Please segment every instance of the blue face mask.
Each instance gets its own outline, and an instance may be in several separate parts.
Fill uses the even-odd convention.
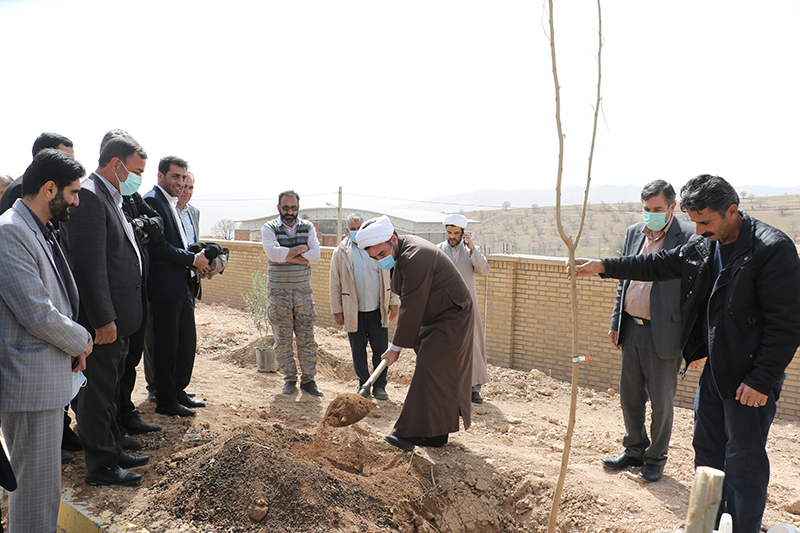
[[[353,243],[357,243],[356,235],[358,230],[348,230],[350,238],[351,239]]]
[[[137,192],[142,182],[142,177],[139,176],[129,171],[123,163],[123,168],[128,172],[126,181],[119,181],[120,188],[120,192],[122,196],[129,196]]]
[[[667,223],[666,215],[669,213],[665,212],[648,212],[643,209],[643,219],[646,225],[650,230],[658,232],[662,230],[666,227]]]
[[[388,270],[392,269],[395,265],[396,261],[393,256],[390,254],[377,261],[378,265],[381,269]]]

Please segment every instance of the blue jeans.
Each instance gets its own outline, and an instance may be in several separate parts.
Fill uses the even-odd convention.
[[[379,365],[383,354],[388,348],[388,329],[383,327],[381,323],[381,313],[380,308],[370,312],[358,312],[358,330],[348,334],[353,358],[354,368],[359,379],[359,386],[363,385],[371,375],[369,368],[367,354],[367,344],[369,343],[372,353],[373,370]],[[386,389],[388,370],[384,370],[375,381],[373,387]]]
[[[747,406],[734,399],[721,399],[715,384],[708,361],[699,381],[695,402],[695,429],[693,443],[695,451],[695,466],[708,466],[724,471],[725,476],[720,513],[726,512],[732,515],[734,533],[759,533],[766,503],[769,478],[769,462],[766,451],[766,443],[770,427],[776,412],[776,403],[779,398],[785,374],[768,395],[766,404],[756,408]]]

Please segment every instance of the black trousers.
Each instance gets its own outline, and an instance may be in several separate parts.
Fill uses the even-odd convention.
[[[120,379],[118,409],[118,417],[120,422],[125,423],[137,414],[136,407],[131,398],[135,386],[136,378],[136,369],[142,358],[145,336],[146,327],[150,320],[146,295],[146,291],[143,291],[143,317],[142,324],[139,330],[130,336],[129,341],[129,348],[124,363],[123,373]]]
[[[380,364],[381,356],[388,348],[388,329],[383,327],[381,323],[381,313],[380,308],[370,312],[358,312],[358,330],[348,334],[353,358],[354,368],[359,379],[359,386],[367,381],[371,374],[368,363],[367,344],[369,343],[372,353],[372,362],[373,370]],[[388,370],[384,370],[374,383],[372,387],[386,388]]]
[[[119,455],[122,451],[121,435],[117,420],[117,408],[119,397],[119,381],[124,369],[125,357],[128,349],[129,337],[119,337],[110,344],[94,345],[92,353],[87,360],[87,368],[83,371],[88,381],[73,401],[72,406],[77,418],[79,439],[85,455],[87,477],[107,466],[117,466],[119,459]]]
[[[192,374],[196,348],[196,336],[194,310],[194,301],[187,287],[186,293],[179,301],[150,301],[150,309],[154,338],[153,366],[157,398],[157,406],[165,407],[174,404],[177,400],[177,394],[183,391],[188,386]]]

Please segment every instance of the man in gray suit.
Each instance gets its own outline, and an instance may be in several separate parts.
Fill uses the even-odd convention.
[[[200,232],[199,225],[200,211],[196,206],[189,204],[193,195],[195,183],[195,179],[194,175],[191,171],[187,171],[186,179],[177,203],[177,211],[179,215],[185,231],[188,245],[199,242]],[[192,272],[191,275],[191,291],[196,301],[201,298],[201,285],[199,276]]]
[[[92,352],[92,339],[86,329],[74,321],[78,311],[78,291],[66,257],[54,236],[51,220],[64,221],[69,217],[69,208],[78,205],[79,180],[85,173],[83,166],[61,150],[47,149],[39,153],[24,174],[22,195],[0,219],[0,255],[3,259],[3,274],[0,278],[0,328],[4,334],[0,346],[0,419],[19,487],[9,495],[8,532],[56,531],[61,485],[60,458],[63,412],[72,395],[72,373],[86,368],[86,357]]]
[[[189,204],[193,195],[195,180],[194,174],[188,170],[184,186],[177,202],[177,209],[185,230],[188,244],[192,244],[198,242],[199,238],[199,222],[200,214],[199,210],[196,206]]]
[[[626,431],[622,441],[625,450],[620,456],[602,459],[603,466],[619,471],[629,466],[644,466],[636,477],[645,482],[658,482],[663,475],[673,422],[673,401],[677,386],[677,376],[682,361],[681,352],[680,280],[649,282],[620,280],[608,335],[613,346],[622,351],[622,363],[620,380],[620,400]],[[623,248],[623,255],[647,254],[675,248],[687,242],[694,232],[690,225],[679,220],[674,215],[676,205],[674,188],[664,180],[656,180],[646,184],[641,193],[644,220],[628,228]],[[652,414],[649,439],[645,425],[646,402],[650,398]]]
[[[79,322],[94,334],[95,356],[86,371],[88,382],[72,404],[78,419],[79,437],[85,453],[85,481],[91,485],[130,485],[138,483],[142,476],[125,469],[145,464],[148,460],[147,455],[132,455],[123,451],[123,437],[116,420],[119,383],[128,349],[129,336],[138,330],[142,321],[142,259],[134,233],[123,212],[120,186],[132,173],[139,177],[144,172],[147,155],[141,146],[130,136],[116,136],[101,149],[98,169],[82,182],[81,203],[72,210],[70,220],[62,229],[75,276],[81,299]]]

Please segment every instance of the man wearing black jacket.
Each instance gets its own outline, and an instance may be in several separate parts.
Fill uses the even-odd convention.
[[[732,186],[720,177],[702,175],[691,179],[681,190],[681,208],[695,222],[697,236],[683,246],[653,255],[640,255],[600,260],[576,259],[576,275],[581,276],[599,275],[622,279],[652,280],[681,279],[682,354],[687,364],[697,367],[704,358],[708,358],[699,382],[695,402],[695,466],[709,466],[726,472],[721,511],[732,514],[735,533],[758,533],[766,503],[769,471],[766,443],[787,368],[800,344],[800,260],[792,240],[779,230],[751,217],[738,209],[739,198]]]
[[[151,264],[147,285],[155,341],[153,357],[156,392],[156,413],[169,416],[193,416],[197,413],[191,407],[205,407],[205,402],[191,398],[185,390],[191,378],[196,348],[196,336],[194,316],[194,300],[190,286],[190,268],[195,267],[199,273],[207,273],[209,264],[204,252],[192,253],[187,250],[188,245],[185,233],[176,208],[179,196],[185,183],[189,163],[172,155],[159,160],[158,183],[144,195],[144,200],[160,214],[164,222],[164,234],[148,242]]]
[[[122,427],[131,435],[147,433],[161,430],[162,426],[155,424],[149,424],[141,420],[139,412],[131,399],[136,379],[136,368],[141,360],[145,341],[145,334],[150,320],[149,313],[149,303],[146,290],[142,290],[142,303],[143,317],[142,324],[137,332],[131,335],[129,347],[122,376],[120,380],[120,386],[118,406],[118,420]],[[149,251],[146,244],[150,241],[162,235],[164,230],[163,220],[159,213],[143,200],[142,196],[137,191],[132,194],[123,197],[123,211],[134,229],[142,257],[142,286],[145,288],[149,271]]]

